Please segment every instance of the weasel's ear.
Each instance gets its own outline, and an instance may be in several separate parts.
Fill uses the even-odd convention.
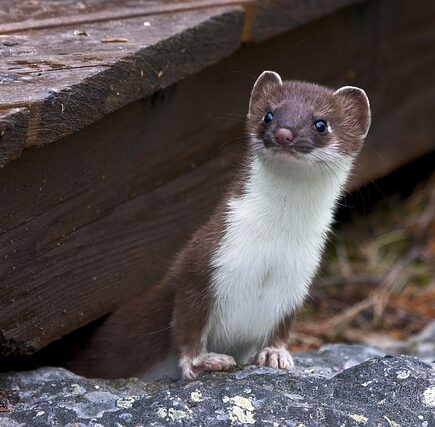
[[[256,81],[251,92],[251,95],[249,105],[249,109],[248,116],[252,111],[252,107],[263,97],[268,96],[268,93],[273,87],[282,86],[282,80],[279,74],[275,72],[271,71],[263,71]]]
[[[371,113],[369,100],[364,90],[357,87],[349,86],[343,86],[334,93],[340,100],[344,109],[352,120],[354,125],[357,129],[362,137],[365,138],[369,129],[371,121]]]

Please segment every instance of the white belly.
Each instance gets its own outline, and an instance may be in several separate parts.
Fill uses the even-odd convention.
[[[209,326],[208,343],[211,351],[228,353],[237,357],[252,349],[266,344],[267,339],[285,315],[292,313],[303,301],[307,293],[309,284],[316,269],[320,255],[320,250],[315,254],[306,246],[291,241],[291,236],[266,236],[259,234],[248,233],[246,238],[222,246],[219,254],[214,260],[216,268],[214,276],[215,303]]]
[[[267,344],[267,339],[285,316],[290,314],[302,304],[319,263],[326,236],[332,217],[334,204],[347,172],[324,177],[310,173],[305,176],[285,172],[276,175],[258,162],[254,161],[244,194],[229,200],[225,231],[221,242],[212,259],[211,265],[213,269],[212,284],[215,299],[208,327],[207,342],[209,351],[220,352],[242,357],[249,351]]]

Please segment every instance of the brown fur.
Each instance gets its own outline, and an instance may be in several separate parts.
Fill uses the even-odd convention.
[[[294,313],[290,313],[285,316],[277,326],[269,338],[268,343],[267,341],[266,346],[271,347],[275,347],[286,346],[289,341],[289,339],[291,328],[295,315]]]

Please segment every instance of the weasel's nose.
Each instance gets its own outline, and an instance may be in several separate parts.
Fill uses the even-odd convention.
[[[284,145],[286,145],[292,142],[294,138],[294,136],[291,130],[284,128],[278,128],[274,133],[275,138],[278,143]]]

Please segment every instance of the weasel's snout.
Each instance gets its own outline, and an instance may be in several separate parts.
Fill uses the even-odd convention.
[[[289,144],[293,141],[294,137],[293,133],[291,130],[284,128],[279,128],[274,132],[274,136],[277,142],[282,145],[287,145]]]

